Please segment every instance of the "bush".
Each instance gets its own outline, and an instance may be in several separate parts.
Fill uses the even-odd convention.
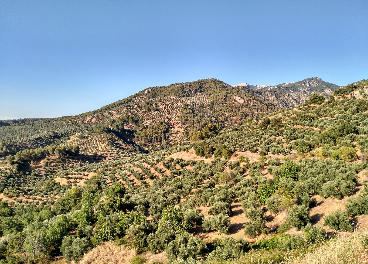
[[[66,259],[69,262],[73,260],[76,261],[80,260],[83,256],[85,252],[86,252],[90,249],[92,245],[90,241],[86,238],[77,238],[69,236],[64,237],[64,238],[60,249],[63,255]]]
[[[153,233],[149,234],[147,238],[147,242],[149,250],[154,253],[163,251],[169,243],[175,239],[176,235],[176,233],[171,230],[158,229],[155,233]]]
[[[279,212],[281,208],[280,207],[281,200],[279,196],[278,195],[274,195],[266,199],[266,206],[269,211],[273,214],[275,214]]]
[[[368,195],[360,194],[358,197],[349,199],[348,202],[345,207],[348,215],[356,216],[364,214],[367,215],[368,213]],[[367,187],[368,186],[364,187],[367,188]]]
[[[249,219],[249,221],[244,224],[245,230],[245,234],[250,236],[251,237],[255,237],[261,234],[267,234],[269,231],[265,223],[266,223],[265,216],[263,210],[260,208],[248,208],[250,209],[246,210],[245,214]]]
[[[232,260],[237,259],[243,254],[247,251],[249,250],[249,244],[248,242],[244,240],[236,241],[234,238],[230,237],[225,237],[216,248],[216,249],[211,252],[208,256],[207,259],[208,261],[217,262],[222,262],[228,260]]]
[[[304,228],[303,230],[308,243],[316,243],[325,241],[327,234],[325,230],[319,226],[312,226],[309,222]]]
[[[204,219],[203,224],[202,226],[205,231],[214,230],[216,230],[220,232],[221,233],[227,234],[230,224],[229,215],[219,214],[217,215],[205,218]]]
[[[267,199],[272,196],[272,195],[276,190],[278,186],[275,184],[273,183],[268,185],[264,185],[260,186],[257,190],[257,193],[259,197],[259,201],[264,205],[265,204]]]
[[[277,232],[279,233],[283,233],[289,230],[291,227],[290,223],[287,221],[284,222],[278,227]]]
[[[146,259],[141,256],[136,256],[132,258],[130,262],[130,264],[142,264],[146,262]]]
[[[305,242],[303,238],[301,236],[285,235],[278,235],[269,239],[265,239],[258,241],[251,245],[252,249],[260,249],[273,250],[277,249],[285,251],[297,249],[302,247],[305,246]]]
[[[307,104],[316,104],[321,105],[325,100],[325,98],[323,96],[316,93],[312,93],[309,97],[309,99],[304,103]]]
[[[298,168],[297,167],[295,163],[289,160],[288,160],[281,166],[280,171],[280,177],[287,178],[297,179]]]
[[[310,222],[309,213],[309,209],[307,206],[303,205],[294,205],[288,212],[288,216],[287,220],[293,228],[294,227],[298,229],[298,230],[305,226]]]
[[[352,231],[352,227],[349,221],[349,219],[347,215],[339,210],[337,211],[332,213],[328,215],[324,218],[324,225],[326,225],[330,227],[335,230],[347,231],[351,232]]]
[[[225,202],[218,201],[220,202],[215,202],[211,208],[209,209],[208,213],[211,215],[216,215],[221,213],[222,214],[231,216],[231,207],[229,203]]]
[[[355,148],[351,147],[342,147],[332,152],[331,157],[336,160],[343,160],[347,162],[349,162],[353,161],[357,159],[357,156]]]
[[[355,182],[348,179],[342,179],[338,178],[334,180],[332,180],[327,182],[322,185],[322,193],[324,197],[335,197],[339,199],[341,199],[346,196],[347,196],[353,192],[355,186]]]
[[[162,213],[162,217],[160,220],[158,224],[158,229],[168,230],[172,230],[175,233],[181,233],[191,228],[184,220],[184,216],[181,210],[178,208],[172,206],[168,206],[170,207],[165,208]]]
[[[185,227],[186,226],[190,227],[188,228],[189,230],[196,226],[198,226],[202,225],[203,219],[203,215],[198,209],[194,208],[193,209],[189,209],[185,210],[183,215],[185,223]]]
[[[189,258],[194,258],[198,255],[202,254],[206,247],[205,243],[200,239],[195,237],[189,233],[185,232],[186,233],[178,234],[175,239],[176,240],[171,241],[167,246],[165,250],[166,252],[167,257],[172,260],[177,259],[175,258],[180,258],[185,260]]]

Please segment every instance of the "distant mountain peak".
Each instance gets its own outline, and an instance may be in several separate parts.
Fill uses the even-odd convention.
[[[318,77],[310,77],[297,82],[284,83],[276,85],[253,85],[246,83],[242,83],[237,85],[233,85],[233,87],[245,87],[250,88],[256,90],[281,90],[285,92],[292,92],[303,91],[307,90],[310,92],[320,92],[320,93],[327,89],[331,91],[335,90],[339,88],[340,87],[336,85],[325,81]]]

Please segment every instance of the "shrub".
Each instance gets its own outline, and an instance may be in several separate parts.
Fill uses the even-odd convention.
[[[176,234],[171,230],[158,229],[155,233],[153,233],[149,234],[147,238],[147,242],[149,250],[154,253],[163,251],[169,243],[175,239]]]
[[[189,209],[185,210],[183,215],[185,223],[187,224],[184,224],[190,228],[188,229],[191,229],[196,226],[202,225],[203,219],[203,214],[201,214],[199,210],[195,208],[191,209]]]
[[[303,238],[301,236],[285,235],[281,234],[283,235],[278,235],[273,237],[269,239],[264,239],[256,242],[250,246],[254,249],[260,249],[273,250],[277,249],[285,251],[301,248],[301,247],[305,246],[305,242]]]
[[[168,230],[172,230],[175,233],[180,233],[185,231],[191,228],[184,220],[184,216],[181,210],[178,208],[172,206],[168,206],[170,207],[165,208],[162,213],[162,217],[159,222],[158,225],[158,229]]]
[[[348,147],[344,146],[332,152],[331,157],[336,160],[343,160],[347,162],[353,161],[357,159],[357,156],[355,148],[351,147]]]
[[[133,257],[130,262],[130,264],[142,264],[146,262],[146,259],[141,256],[137,255],[138,256]]]
[[[276,214],[277,213],[281,210],[280,206],[281,200],[279,196],[278,195],[274,195],[268,198],[267,197],[266,204],[265,202],[267,208],[272,214]]]
[[[279,233],[283,233],[289,230],[291,227],[290,223],[287,221],[284,222],[278,227],[277,232]]]
[[[348,179],[342,179],[338,178],[334,180],[332,180],[327,182],[322,185],[322,192],[323,196],[328,197],[335,197],[339,199],[341,199],[346,196],[352,193],[356,184],[355,183],[355,182]]]
[[[269,230],[265,224],[266,222],[264,213],[262,209],[260,208],[250,208],[246,210],[245,214],[249,219],[249,221],[244,224],[245,230],[245,234],[250,236],[251,237],[255,237],[263,233],[264,234],[268,234]]]
[[[328,215],[324,218],[324,225],[326,225],[330,227],[335,230],[348,231],[352,232],[352,227],[349,221],[349,219],[347,215],[339,210],[337,211],[332,213]]]
[[[309,213],[309,209],[307,206],[303,205],[294,205],[288,212],[288,216],[287,220],[290,224],[292,226],[298,229],[298,230],[302,228],[302,227],[306,225],[310,222]]]
[[[257,193],[259,197],[259,201],[264,205],[265,204],[267,199],[275,192],[278,186],[275,184],[267,184],[269,185],[263,185],[261,186],[257,189]]]
[[[208,255],[207,260],[211,262],[222,262],[228,260],[232,260],[237,259],[243,254],[247,251],[249,250],[249,244],[248,242],[244,240],[236,241],[234,238],[230,237],[225,237],[216,248],[215,250],[214,250]]]
[[[205,243],[200,239],[195,237],[192,235],[186,232],[183,233],[178,235],[177,235],[175,239],[168,244],[165,250],[166,252],[167,257],[172,260],[177,259],[175,258],[180,258],[185,260],[189,258],[194,258],[198,255],[202,254],[206,247]]]
[[[316,104],[321,105],[325,100],[325,98],[323,96],[316,93],[312,93],[309,97],[309,99],[304,103],[307,104]]]
[[[83,256],[84,253],[88,251],[91,247],[92,246],[90,241],[86,238],[77,238],[69,236],[64,237],[64,238],[60,249],[63,255],[66,259],[69,262],[73,260],[76,261],[80,260]]]
[[[11,216],[12,212],[11,208],[7,205],[9,204],[5,202],[0,202],[0,217],[4,217]]]
[[[304,228],[303,230],[308,243],[314,243],[323,242],[326,238],[327,235],[325,230],[319,226],[312,226],[309,222]]]
[[[348,199],[348,202],[345,207],[348,215],[356,216],[364,214],[368,215],[368,195],[366,195],[362,194],[357,197]],[[367,188],[367,187],[368,186],[364,187]]]
[[[281,166],[280,171],[280,177],[287,178],[297,179],[298,168],[297,167],[295,163],[289,160],[288,160]]]
[[[220,232],[221,233],[227,234],[230,224],[229,215],[219,214],[217,215],[205,218],[204,219],[202,226],[205,231],[214,230],[216,230]]]
[[[211,215],[216,215],[221,213],[222,214],[231,216],[231,208],[230,204],[226,202],[218,201],[219,202],[215,202],[211,208],[209,209],[208,213]]]

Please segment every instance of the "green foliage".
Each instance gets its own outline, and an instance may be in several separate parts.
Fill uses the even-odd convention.
[[[304,154],[309,152],[313,149],[313,145],[309,142],[304,140],[298,140],[294,142],[295,146],[296,151],[297,149],[298,154]]]
[[[189,230],[196,226],[198,226],[202,225],[203,219],[203,214],[201,214],[199,210],[195,208],[191,208],[193,209],[188,209],[184,211],[183,218],[184,218],[185,226],[188,226]]]
[[[275,250],[277,249],[285,251],[297,249],[304,247],[306,243],[304,239],[300,236],[286,235],[282,234],[273,237],[269,239],[264,239],[256,242],[251,245],[251,249],[256,249]]]
[[[136,138],[142,141],[149,143],[159,143],[164,142],[168,139],[169,127],[166,123],[166,122],[162,120],[156,124],[148,126],[144,126],[140,127],[138,132],[135,134]]]
[[[309,213],[309,209],[307,206],[303,205],[294,205],[290,210],[289,208],[287,221],[289,222],[291,226],[297,228],[298,230],[305,226],[310,222]]]
[[[216,246],[215,250],[214,250],[208,254],[207,260],[213,262],[221,262],[230,260],[234,260],[239,258],[245,253],[249,250],[249,244],[248,242],[244,240],[240,240],[238,241],[231,237],[226,237],[219,242]]]
[[[272,183],[271,184],[265,185],[260,186],[257,190],[257,193],[259,197],[259,200],[263,205],[266,204],[266,200],[270,197],[271,197],[273,193],[277,190],[278,186],[276,184]]]
[[[234,151],[223,145],[220,145],[216,146],[216,149],[214,153],[214,157],[217,158],[221,158],[223,157],[228,160],[230,159]]]
[[[346,95],[350,93],[355,90],[362,88],[364,88],[364,86],[368,85],[368,80],[362,80],[362,81],[348,85],[334,91],[334,95]]]
[[[122,212],[118,212],[111,214],[104,217],[100,216],[95,226],[95,231],[94,238],[98,241],[106,241],[124,237],[129,226],[134,224],[137,225],[144,223],[147,220],[145,216],[137,212],[133,212],[129,214]]]
[[[230,204],[226,202],[218,201],[219,202],[215,202],[211,208],[210,208],[208,212],[211,216],[212,215],[222,214],[231,216],[231,208]]]
[[[230,220],[228,215],[225,215],[221,213],[216,215],[204,218],[202,226],[205,231],[214,230],[216,230],[221,233],[227,234],[230,226]]]
[[[312,226],[309,222],[303,229],[305,237],[306,237],[308,243],[317,243],[325,241],[327,237],[327,234],[325,230],[321,227],[316,225],[317,226]]]
[[[281,166],[280,171],[280,177],[285,178],[297,179],[298,175],[298,169],[295,163],[289,160],[288,160]]]
[[[355,148],[351,147],[342,147],[332,152],[331,157],[336,160],[343,160],[347,162],[353,161],[357,159],[357,156]]]
[[[327,182],[322,185],[322,192],[323,196],[328,197],[332,196],[333,197],[337,197],[335,198],[341,199],[346,196],[352,193],[354,190],[356,183],[352,181],[351,181],[338,178],[334,180],[332,180]]]
[[[250,219],[244,224],[245,230],[245,235],[247,235],[251,237],[255,237],[261,234],[266,234],[270,231],[269,230],[266,225],[266,222],[264,213],[262,209],[260,208],[250,208],[246,210],[245,215]]]
[[[0,217],[6,217],[11,216],[12,212],[11,208],[7,205],[9,204],[5,202],[0,202]]]
[[[203,142],[202,142],[194,145],[194,149],[197,156],[205,157],[207,158],[211,157],[214,153],[215,152],[215,148],[211,145],[207,144]]]
[[[61,198],[55,203],[52,209],[57,215],[62,214],[69,212],[73,209],[75,209],[79,208],[81,199],[82,199],[82,189],[79,187],[75,187],[70,190]]]
[[[157,231],[148,235],[147,240],[149,250],[154,253],[164,251],[167,246],[169,243],[175,239],[176,235],[173,230],[167,230],[167,231],[163,229],[157,229]]]
[[[266,118],[262,119],[260,123],[259,122],[259,127],[262,129],[266,129],[271,123],[271,121],[267,116]]]
[[[324,225],[326,225],[330,227],[335,230],[348,231],[352,232],[352,227],[349,221],[349,220],[348,216],[344,213],[338,210],[338,211],[332,213],[328,215],[324,218]]]
[[[312,93],[309,97],[309,99],[304,103],[309,104],[316,104],[321,105],[325,100],[325,98],[323,96],[316,93]]]
[[[359,196],[352,198],[350,198],[345,206],[346,210],[347,215],[358,216],[363,214],[368,215],[368,196],[367,185],[365,185],[365,187],[363,191]]]
[[[63,255],[68,262],[73,261],[71,260],[77,261],[81,259],[86,252],[90,249],[92,245],[90,241],[86,238],[82,238],[69,236],[67,236],[63,238],[61,247],[60,249]]]
[[[133,257],[130,262],[130,264],[142,264],[146,262],[146,259],[141,256],[137,255],[138,256]]]
[[[178,208],[172,206],[168,206],[170,207],[165,208],[162,213],[162,217],[158,224],[158,230],[161,230],[172,231],[175,233],[181,233],[191,228],[188,223],[184,221],[184,216],[182,211]]]
[[[265,204],[267,208],[270,212],[274,214],[278,213],[281,209],[280,206],[281,202],[281,198],[277,195],[270,196],[272,197],[267,198]]]
[[[218,124],[211,124],[213,123],[206,125],[201,131],[193,132],[190,135],[191,142],[192,141],[196,141],[210,138],[215,136],[219,133],[220,129],[220,128]]]
[[[206,244],[200,239],[186,232],[180,234],[178,234],[175,239],[168,244],[165,250],[166,252],[167,257],[172,260],[179,258],[185,260],[189,258],[194,258],[197,256],[202,254],[206,248]]]

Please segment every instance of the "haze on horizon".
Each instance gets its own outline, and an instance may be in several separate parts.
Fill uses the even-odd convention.
[[[93,110],[126,97],[151,86],[158,86],[207,78],[215,78],[232,85],[242,83],[272,85],[288,82],[294,82],[311,77],[317,77],[340,86],[368,78],[368,14],[368,2],[363,0],[347,1],[318,0],[306,1],[239,1],[123,1],[119,2],[93,1],[12,1],[0,0],[0,120],[32,117],[36,118],[74,115]]]

